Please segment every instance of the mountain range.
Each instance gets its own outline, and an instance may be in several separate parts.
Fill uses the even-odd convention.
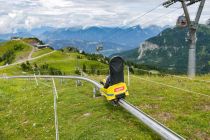
[[[156,36],[149,39],[144,42],[137,48],[117,54],[118,55],[120,55],[126,59],[140,64],[145,64],[153,66],[157,66],[159,68],[166,69],[166,70],[178,73],[186,73],[187,69],[188,59],[188,49],[189,43],[187,38],[188,30],[187,28],[182,29],[175,27],[177,28],[169,28],[165,30]],[[197,32],[197,47],[196,45],[197,50],[196,54],[197,62],[197,72],[200,73],[208,73],[210,70],[210,27],[209,27],[205,25],[200,25]]]
[[[167,27],[161,27],[153,25],[146,28],[142,28],[142,27],[138,25],[139,26],[127,27],[97,27],[97,26],[85,28],[59,28],[45,27],[35,28],[29,31],[22,29],[18,30],[16,33],[4,34],[0,34],[0,39],[8,40],[9,39],[14,36],[23,37],[29,37],[33,36],[38,38],[45,42],[46,43],[51,45],[54,49],[58,49],[69,46],[73,46],[85,51],[86,52],[91,53],[95,53],[98,45],[102,44],[103,48],[104,49],[100,52],[103,54],[107,56],[108,56],[114,53],[132,49],[138,47],[140,43],[151,37],[155,36]]]

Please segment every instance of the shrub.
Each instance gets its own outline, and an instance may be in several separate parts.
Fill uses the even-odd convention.
[[[11,64],[12,62],[15,58],[15,54],[13,50],[9,50],[4,54],[3,55],[1,59],[3,60],[1,61],[5,61],[4,64]]]
[[[20,51],[24,49],[23,48],[21,44],[15,44],[14,47],[15,52],[16,51]]]
[[[28,61],[26,63],[22,63],[21,66],[22,70],[28,72],[33,70],[32,67]]]
[[[75,74],[80,75],[81,75],[81,73],[77,68],[75,71]]]

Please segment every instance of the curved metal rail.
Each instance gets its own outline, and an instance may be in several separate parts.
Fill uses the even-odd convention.
[[[123,99],[120,99],[118,103],[119,103],[119,105],[126,109],[129,112],[137,118],[151,129],[160,136],[164,139],[169,140],[183,140],[184,138],[179,135],[168,128],[151,117],[136,107],[129,103]]]
[[[179,135],[159,122],[154,119],[139,109],[126,101],[124,99],[120,99],[119,101],[119,105],[121,106],[137,118],[146,125],[152,130],[156,133],[162,138],[168,140],[184,140],[184,138]],[[99,83],[95,81],[85,77],[75,76],[56,76],[40,75],[35,76],[38,78],[58,78],[69,79],[73,79],[84,80],[89,82],[93,84],[98,88],[100,88],[102,87]],[[13,79],[24,78],[36,78],[33,76],[10,76],[8,77],[0,77],[1,78]]]
[[[36,79],[37,78],[55,78],[62,79],[60,78],[65,79],[74,79],[87,81],[91,83],[97,87],[100,88],[102,87],[101,84],[100,84],[97,82],[88,78],[79,76],[58,76],[44,75],[36,75]],[[31,75],[32,76],[12,76],[0,77],[1,78],[12,79],[27,78],[35,78],[35,76]]]

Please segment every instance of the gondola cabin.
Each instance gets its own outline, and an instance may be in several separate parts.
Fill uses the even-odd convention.
[[[99,51],[103,50],[103,46],[98,46],[97,45],[96,50],[98,53]]]
[[[96,49],[97,54],[98,53],[103,50],[103,43],[98,43],[100,44],[97,44]]]
[[[206,24],[209,26],[210,26],[210,20],[209,18]]]
[[[119,99],[124,98],[129,95],[127,87],[124,81],[124,61],[121,57],[117,56],[118,57],[114,57],[110,60],[109,67],[110,74],[108,78],[103,82],[102,81],[103,86],[100,90],[103,96],[104,95],[108,101],[117,102]]]
[[[187,26],[187,20],[185,16],[179,16],[177,20],[176,26],[180,28],[183,28]]]

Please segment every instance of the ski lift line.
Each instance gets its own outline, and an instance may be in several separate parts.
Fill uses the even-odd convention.
[[[137,20],[143,17],[157,9],[163,5],[161,4],[160,4],[155,7],[149,10],[143,14],[130,21],[130,23],[126,25],[122,26],[124,27],[128,26],[135,22]]]
[[[158,82],[151,80],[139,77],[132,75],[134,77],[145,81],[150,82],[155,84],[160,85],[167,87],[176,89],[182,91],[195,94],[208,97],[210,98],[210,95],[205,94],[193,91],[186,89],[181,88],[166,84],[159,82]]]
[[[170,13],[164,14],[156,18],[144,23],[141,24],[144,25],[148,24],[157,19],[159,19],[163,17],[167,16],[179,10],[180,9],[182,8],[181,7],[174,9],[169,12]]]
[[[145,16],[155,10],[162,6],[162,4],[160,4],[150,10],[141,15],[130,21],[130,23],[125,26],[128,26],[130,24],[134,23],[135,21]]]
[[[164,14],[156,18],[144,23],[142,23],[143,25],[148,24],[155,20],[169,15],[173,13],[174,12],[175,12],[180,9],[182,8],[177,8],[175,9],[174,9],[168,13],[166,14]]]
[[[131,104],[125,100],[124,99],[120,99],[118,103],[119,103],[119,105],[126,109],[129,112],[145,124],[149,127],[150,127],[151,130],[160,136],[161,136],[161,138],[168,140],[183,140],[186,139],[176,133],[170,129],[164,126],[164,125],[157,121],[147,114],[143,112],[143,111],[136,107]]]
[[[141,18],[155,10],[161,6],[163,5],[161,4],[157,6],[145,13],[140,16],[131,22],[132,23],[136,22],[134,21],[139,19],[140,18]],[[114,33],[110,36],[104,39],[105,40],[106,40],[112,37],[118,33],[119,32],[116,32]],[[124,28],[130,25],[128,24],[121,27],[123,27]],[[177,10],[181,8],[179,8],[172,11],[173,12]],[[127,33],[131,32],[132,31],[127,31]],[[167,15],[169,14],[165,14],[161,16]],[[171,13],[170,11],[169,13]]]
[[[147,126],[163,138],[165,139],[176,140],[183,140],[184,138],[174,132],[157,121],[151,117],[129,103],[122,99],[119,100],[119,105],[121,106],[129,112],[136,117]],[[93,84],[98,88],[102,88],[102,85],[95,81],[87,78],[86,77],[74,76],[57,76],[41,75],[36,76],[39,78],[56,78],[71,79],[75,79],[84,80],[89,82]],[[28,78],[33,78],[33,76],[9,76],[6,78],[11,79]],[[54,99],[56,102],[56,98],[54,95]],[[1,76],[0,78],[2,78]]]
[[[125,28],[129,26],[136,21],[141,18],[145,16],[155,10],[162,6],[162,3],[153,8],[141,15],[130,21],[130,23],[126,24],[123,26],[121,27],[124,28]],[[116,32],[113,31],[113,34],[110,36],[104,39],[105,40],[110,39],[111,38],[119,32],[120,31]]]

